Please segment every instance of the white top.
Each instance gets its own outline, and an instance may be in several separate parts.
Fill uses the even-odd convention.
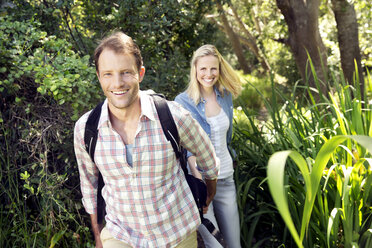
[[[227,147],[226,137],[229,126],[229,121],[228,117],[221,107],[221,110],[219,114],[215,116],[209,117],[206,118],[210,126],[211,130],[211,141],[214,146],[217,157],[220,159],[220,171],[218,179],[223,179],[228,177],[232,175],[234,171],[233,166],[233,162],[230,154]]]

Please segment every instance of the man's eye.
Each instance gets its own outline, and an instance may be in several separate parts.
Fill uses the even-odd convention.
[[[111,76],[111,73],[104,73],[105,78],[106,77]]]

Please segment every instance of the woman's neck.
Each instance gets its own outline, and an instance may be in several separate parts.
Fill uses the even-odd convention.
[[[201,88],[201,93],[202,97],[206,100],[213,98],[215,98],[215,92],[213,87],[209,87],[207,88]]]

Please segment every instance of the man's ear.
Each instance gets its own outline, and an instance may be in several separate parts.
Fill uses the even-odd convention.
[[[99,71],[96,70],[96,72],[98,79],[100,78]]]
[[[145,74],[145,68],[143,65],[140,69],[139,74],[139,81],[140,83],[143,79]]]

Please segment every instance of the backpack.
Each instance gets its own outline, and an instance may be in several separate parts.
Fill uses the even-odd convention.
[[[180,140],[176,125],[173,118],[166,100],[161,94],[149,94],[153,99],[162,128],[167,140],[171,142],[172,147],[184,173],[185,177],[190,188],[197,206],[202,223],[223,247],[227,247],[221,233],[215,227],[210,221],[203,216],[203,208],[206,204],[207,192],[206,184],[201,180],[188,173],[187,164],[187,152],[180,144]],[[101,102],[95,107],[89,115],[86,123],[84,139],[86,150],[94,163],[94,155],[98,132],[97,128],[101,113],[103,102]],[[105,202],[102,196],[102,190],[104,183],[101,172],[99,172],[98,178],[97,201],[97,223],[102,224],[104,217],[106,213],[105,209],[106,207]]]

